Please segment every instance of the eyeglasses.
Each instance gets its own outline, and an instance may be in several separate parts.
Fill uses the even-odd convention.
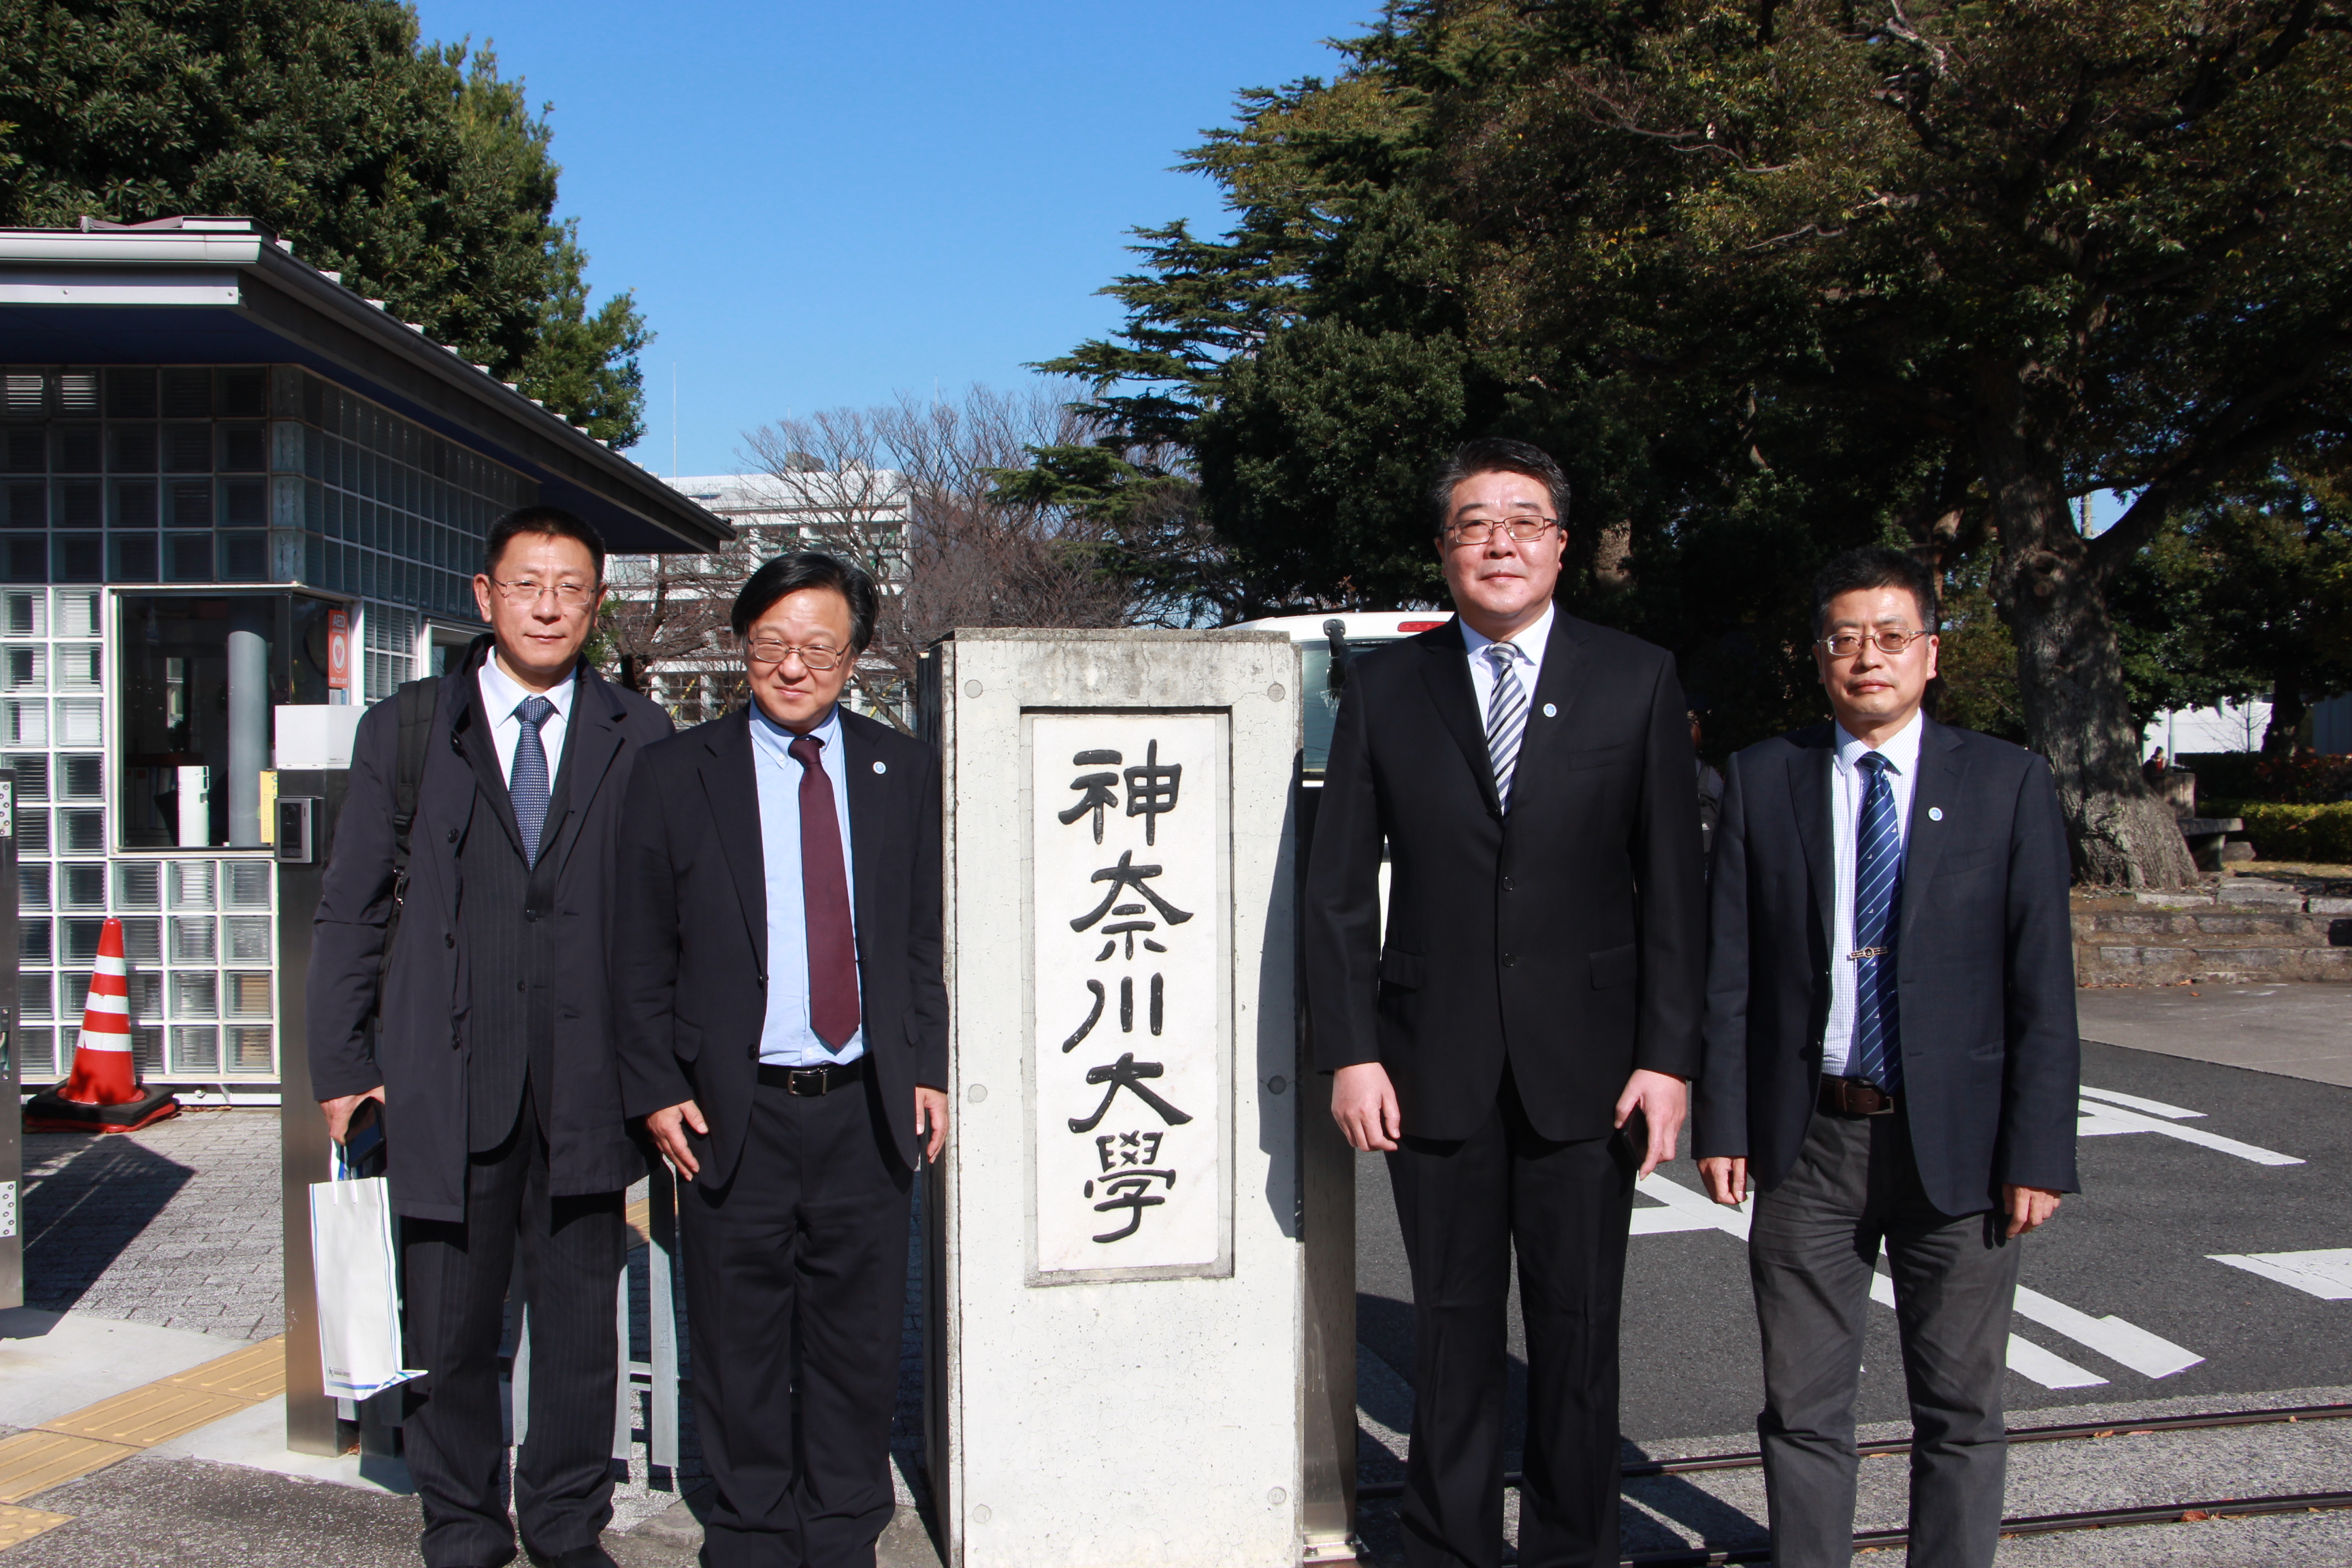
[[[559,605],[565,609],[577,609],[584,606],[601,589],[602,584],[583,584],[568,580],[547,584],[528,578],[510,581],[492,580],[509,604],[526,605],[536,604],[543,595],[552,592]]]
[[[1916,640],[1929,635],[1927,631],[1881,630],[1867,635],[1867,639],[1881,653],[1891,656],[1903,654]],[[1843,629],[1820,639],[1819,643],[1834,658],[1846,658],[1859,654],[1866,635],[1851,629]]]
[[[751,663],[764,668],[779,665],[789,655],[797,654],[805,668],[815,672],[830,671],[841,665],[845,656],[842,651],[822,647],[798,647],[778,640],[764,639],[747,644],[746,654]]]
[[[1457,545],[1481,545],[1490,542],[1497,526],[1507,530],[1510,538],[1517,542],[1532,542],[1556,525],[1557,520],[1533,516],[1507,519],[1499,523],[1489,519],[1447,523],[1441,531],[1447,547]]]

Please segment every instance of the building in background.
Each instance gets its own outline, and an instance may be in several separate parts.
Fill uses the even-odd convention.
[[[809,463],[781,472],[673,478],[667,482],[692,502],[730,523],[735,537],[720,550],[702,554],[651,553],[614,558],[607,570],[612,587],[603,648],[607,673],[663,705],[681,725],[717,717],[747,699],[740,647],[728,624],[734,596],[753,571],[769,559],[793,550],[816,549],[854,559],[874,575],[884,598],[883,616],[906,590],[910,490],[903,475],[886,468],[824,469]],[[912,698],[887,663],[869,657],[844,697],[855,710],[909,721]]]
[[[618,551],[724,550],[726,524],[634,463],[294,256],[285,244],[244,219],[184,218],[131,227],[0,231],[0,761],[14,768],[20,874],[23,1080],[35,1085],[67,1067],[104,917],[121,916],[131,963],[131,1020],[140,1068],[151,1082],[273,1086],[278,1075],[275,882],[268,840],[277,749],[296,734],[344,746],[362,709],[413,676],[436,670],[482,630],[469,588],[488,528],[501,512],[531,501],[563,505],[589,518]]]
[[[2272,704],[2264,699],[2161,713],[2143,731],[2143,759],[2161,746],[2169,757],[2222,752],[2260,752],[2271,719]],[[2352,754],[2352,694],[2341,694],[2310,705],[2305,717],[2306,741],[2321,755]]]

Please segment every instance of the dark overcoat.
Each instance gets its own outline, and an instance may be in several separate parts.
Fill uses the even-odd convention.
[[[766,871],[748,708],[688,731],[648,751],[633,779],[620,837],[613,984],[626,1112],[634,1118],[694,1100],[710,1127],[707,1139],[688,1132],[705,1187],[727,1186],[740,1161],[755,1097],[768,976]],[[896,1152],[910,1170],[919,1163],[913,1088],[946,1086],[949,1018],[944,982],[941,782],[939,762],[930,747],[845,708],[840,713],[849,815],[854,909],[864,1042]]]
[[[394,800],[399,731],[396,699],[377,702],[362,721],[317,911],[307,993],[312,1091],[321,1100],[383,1085],[391,1194],[397,1213],[424,1220],[462,1221],[467,1148],[467,1060],[472,986],[462,921],[499,913],[467,910],[458,855],[466,834],[485,830],[520,838],[491,735],[479,727],[476,673],[490,645],[486,636],[440,687],[411,834],[410,878],[388,968],[380,969],[394,893]],[[608,1002],[607,941],[613,902],[614,829],[638,755],[674,731],[668,718],[646,698],[610,684],[583,665],[542,840],[556,869],[543,908],[535,898],[520,918],[557,922],[551,980],[555,1006],[551,1082],[533,1082],[545,1102],[553,1196],[614,1192],[644,1173],[644,1157],[625,1126]],[[382,984],[381,1026],[370,1027]]]
[[[1904,1114],[1924,1191],[1938,1210],[1962,1215],[1998,1206],[2003,1184],[2074,1192],[2079,1051],[2069,905],[2070,855],[2048,764],[2014,744],[1925,719],[1906,835],[1896,948]],[[1792,1170],[1815,1111],[1829,1004],[1836,889],[1831,785],[1837,727],[1826,723],[1765,741],[1732,758],[1713,863],[1705,1062],[1694,1100],[1695,1155],[1748,1158],[1754,1185],[1770,1191]]]
[[[1595,1139],[1612,1131],[1615,1101],[1636,1067],[1688,1077],[1697,1069],[1698,994],[1704,939],[1700,837],[1686,706],[1669,653],[1628,636],[1556,613],[1517,760],[1507,811],[1499,799],[1458,620],[1360,656],[1351,664],[1334,731],[1302,905],[1316,1064],[1323,1070],[1379,1060],[1393,1080],[1406,1134],[1442,1140],[1468,1138],[1494,1110],[1507,1062],[1534,1128],[1548,1140]],[[1391,878],[1385,933],[1380,929],[1378,884],[1385,843]]]

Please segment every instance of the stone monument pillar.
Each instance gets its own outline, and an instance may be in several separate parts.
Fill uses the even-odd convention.
[[[1353,1560],[1353,1179],[1318,1076],[1304,1073],[1295,974],[1300,700],[1293,646],[1278,632],[958,631],[928,661],[924,719],[944,758],[954,1135],[926,1191],[929,1469],[950,1568],[1139,1564],[1253,1568]]]

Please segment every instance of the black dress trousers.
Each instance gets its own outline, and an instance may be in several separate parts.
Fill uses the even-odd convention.
[[[1404,1559],[1413,1568],[1496,1568],[1502,1549],[1507,1300],[1516,1249],[1528,1360],[1528,1412],[1517,1552],[1522,1568],[1612,1568],[1619,1559],[1619,1329],[1635,1165],[1616,1137],[1553,1142],[1533,1131],[1507,1068],[1496,1106],[1475,1135],[1459,1142],[1405,1137],[1387,1158],[1415,1297],[1415,1399],[1402,1521]]]
[[[530,1328],[529,1430],[516,1465],[512,1491],[523,1542],[545,1557],[593,1544],[611,1517],[612,1452],[618,1361],[615,1297],[627,1250],[623,1192],[551,1198],[548,1146],[527,1084],[513,1129],[498,1146],[468,1156],[465,1223],[404,1219],[402,1225],[408,1363],[428,1373],[408,1384],[403,1449],[425,1513],[422,1552],[426,1568],[490,1568],[515,1554],[499,1364],[507,1296],[518,1247]]]
[[[724,1189],[690,1184],[680,1196],[694,1390],[700,1444],[717,1486],[705,1525],[705,1568],[872,1568],[876,1542],[895,1510],[887,1438],[897,1395],[908,1267],[912,1173],[898,1155],[879,1113],[877,1077],[872,1074],[824,1096],[793,1096],[779,1086],[758,1084],[740,1163]]]

